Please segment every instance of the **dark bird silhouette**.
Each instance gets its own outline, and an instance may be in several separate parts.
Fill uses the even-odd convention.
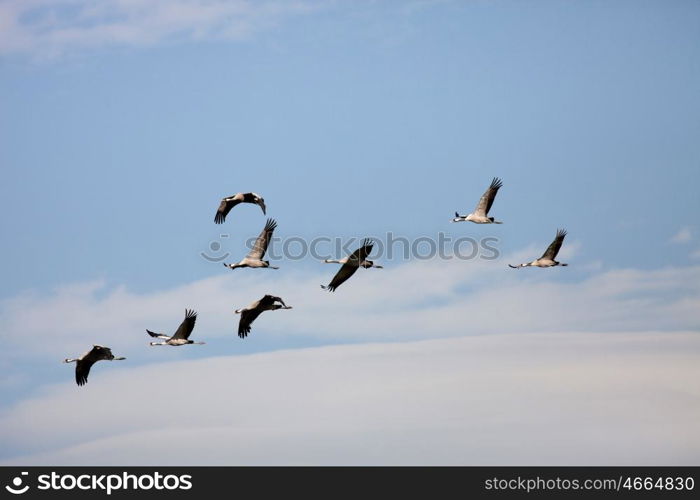
[[[228,213],[230,212],[232,208],[241,203],[252,203],[260,206],[264,214],[266,214],[266,206],[263,198],[256,193],[238,193],[232,196],[228,197],[222,199],[214,219],[216,224],[222,224],[225,220]]]
[[[77,385],[81,386],[87,383],[90,370],[93,364],[102,360],[112,361],[117,360],[124,360],[127,358],[121,357],[115,357],[110,348],[98,345],[94,345],[92,349],[86,352],[77,358],[65,358],[64,363],[76,362],[75,376]]]
[[[342,263],[342,266],[327,286],[321,285],[321,288],[334,292],[338,287],[352,276],[356,272],[359,267],[368,268],[372,267],[381,269],[383,266],[375,265],[373,261],[367,260],[367,256],[371,253],[373,247],[373,243],[371,239],[367,238],[362,241],[362,246],[343,259],[339,260],[332,260],[328,259],[324,262]]]
[[[245,338],[251,330],[251,325],[253,322],[262,312],[280,309],[291,309],[291,306],[287,306],[281,298],[266,294],[260,299],[252,303],[244,308],[235,310],[235,313],[241,315],[238,328],[238,336],[241,338]]]

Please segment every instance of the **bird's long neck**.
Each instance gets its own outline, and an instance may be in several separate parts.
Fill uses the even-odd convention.
[[[341,264],[342,262],[340,260],[334,259],[325,259],[324,263],[334,263]]]
[[[166,345],[166,342],[150,342],[149,345],[154,346],[162,345]]]
[[[69,363],[76,362],[79,360],[71,358],[66,358],[64,361],[64,363]]]

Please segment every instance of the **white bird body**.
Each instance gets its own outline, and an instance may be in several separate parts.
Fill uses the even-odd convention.
[[[557,231],[555,238],[541,257],[531,262],[515,265],[508,265],[512,268],[531,267],[538,267],[543,268],[559,266],[568,266],[568,264],[557,261],[555,259],[562,245],[567,232],[563,229]]]
[[[223,263],[224,266],[233,270],[237,268],[243,268],[247,267],[254,268],[261,268],[280,269],[277,267],[271,266],[269,261],[263,259],[268,247],[274,231],[277,225],[276,221],[273,219],[268,219],[267,223],[258,237],[252,250],[240,261],[238,263],[232,264]]]
[[[367,260],[363,260],[359,265],[360,267],[367,268],[371,268],[373,267],[379,269],[383,269],[383,266],[375,264],[374,261]],[[350,257],[346,257],[342,259],[325,259],[324,262],[327,263],[346,264]]]
[[[180,346],[190,344],[202,345],[206,342],[196,342],[188,339],[194,328],[197,317],[197,313],[195,311],[186,309],[184,319],[176,331],[174,335],[170,336],[160,333],[153,332],[147,329],[146,332],[152,337],[162,339],[164,340],[161,342],[151,342],[148,344],[152,346],[161,345]]]
[[[501,221],[496,221],[494,217],[488,216],[488,213],[493,203],[498,191],[502,186],[502,182],[499,178],[495,177],[489,187],[484,193],[477,204],[474,212],[467,215],[461,215],[457,212],[455,212],[455,218],[452,219],[452,222],[462,222],[467,221],[479,224],[501,224]]]

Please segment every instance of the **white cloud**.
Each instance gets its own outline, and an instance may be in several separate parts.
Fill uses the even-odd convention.
[[[503,262],[451,261],[416,261],[383,270],[361,270],[333,294],[320,290],[319,283],[328,283],[338,266],[321,263],[317,272],[302,272],[284,267],[279,270],[238,270],[155,293],[137,294],[122,286],[109,289],[99,282],[67,286],[43,295],[31,291],[0,303],[1,339],[6,349],[18,357],[51,360],[79,354],[95,342],[110,346],[127,356],[141,356],[148,339],[144,329],[173,332],[182,319],[186,307],[197,309],[199,316],[192,338],[205,341],[220,339],[241,342],[235,334],[238,317],[232,311],[270,293],[280,296],[295,309],[264,313],[254,324],[248,342],[295,337],[325,342],[397,341],[478,334],[571,331],[600,331],[691,330],[697,328],[697,312],[700,308],[700,266],[643,271],[631,269],[611,270],[574,281],[560,281],[575,268],[509,270]]]
[[[692,240],[692,233],[690,227],[685,227],[681,229],[670,239],[671,243],[680,244],[687,243]]]
[[[580,333],[497,335],[404,343],[339,346],[160,364],[134,368],[125,363],[96,365],[89,384],[81,389],[69,382],[44,387],[41,395],[5,411],[0,418],[0,435],[7,450],[22,450],[6,462],[14,465],[205,464],[588,464],[696,464],[700,458],[700,389],[696,383],[700,370],[695,353],[700,349],[699,334],[662,332],[645,334],[584,334]]]
[[[2,368],[12,385],[27,387],[26,378],[47,370],[62,382],[39,388],[0,415],[0,436],[13,463],[316,463],[320,464],[457,463],[694,463],[700,456],[696,422],[699,414],[696,353],[699,343],[697,312],[700,308],[700,266],[651,270],[622,269],[586,274],[576,268],[509,270],[503,261],[415,261],[382,270],[361,270],[333,294],[319,289],[337,271],[337,265],[319,264],[317,270],[241,270],[152,293],[140,294],[98,282],[70,285],[47,292],[27,292],[0,303],[0,340],[11,363]],[[195,351],[197,355],[221,356],[194,361],[181,361],[194,353],[190,348],[149,348],[145,328],[173,332],[181,320],[186,306],[201,313],[192,338],[209,342]],[[58,360],[81,353],[93,343],[107,344],[128,361],[97,364],[86,387],[74,385],[71,366],[59,365]],[[250,338],[237,339],[235,310],[266,293],[281,295],[295,309],[264,313],[254,324]],[[268,349],[296,337],[303,342],[358,344],[234,357],[242,345],[266,344]]]
[[[257,1],[237,0],[104,0],[97,2],[82,0],[11,0],[0,3],[0,54],[29,53],[42,57],[53,57],[74,49],[90,49],[108,46],[144,46],[177,40],[213,40],[245,38],[258,31],[274,25],[284,17],[308,12],[321,4],[317,1],[298,0],[294,1],[270,0]]]

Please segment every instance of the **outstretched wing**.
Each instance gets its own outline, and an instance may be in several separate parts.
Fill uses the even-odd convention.
[[[102,359],[105,359],[105,348],[95,345],[92,349],[79,358],[76,363],[75,376],[77,385],[81,386],[86,384],[88,380],[88,376],[91,368],[94,363]],[[107,347],[107,351],[111,354],[111,352]]]
[[[251,330],[251,325],[254,320],[261,314],[263,310],[257,307],[253,309],[248,309],[241,312],[241,317],[239,321],[238,334],[239,338],[245,338]]]
[[[277,225],[276,221],[273,219],[268,219],[264,228],[258,237],[252,250],[248,253],[247,258],[258,260],[261,260],[264,256],[270,242],[273,232]]]
[[[260,299],[257,304],[259,307],[266,308],[272,305],[277,301],[283,303],[282,299],[279,297],[274,296],[267,294]]]
[[[351,265],[358,266],[364,261],[371,252],[373,248],[373,241],[369,238],[365,238],[362,243],[362,246],[349,255],[346,264],[350,263]]]
[[[253,203],[259,205],[263,212],[263,214],[266,214],[266,208],[264,200],[261,196],[256,193],[245,193],[243,196],[243,201],[247,203]]]
[[[197,314],[195,311],[186,309],[186,314],[184,319],[173,336],[172,335],[172,339],[188,339],[195,325]]]
[[[241,200],[237,199],[238,195],[233,196],[222,199],[218,209],[215,216],[215,224],[221,224],[224,222],[227,215],[231,210],[235,206],[241,202]]]
[[[86,384],[88,380],[88,376],[91,368],[95,361],[83,359],[84,360],[78,360],[76,364],[75,375],[77,385],[82,386]]]
[[[324,288],[332,292],[343,283],[353,275],[360,267],[349,262],[344,263],[328,285],[326,286],[320,285]]]
[[[151,337],[163,339],[169,339],[170,337],[164,334],[160,333],[153,332],[147,329],[146,330],[146,331]]]
[[[565,237],[568,231],[561,229],[560,231],[558,228],[554,241],[552,242],[544,253],[541,258],[546,259],[554,260],[558,253],[561,247]]]
[[[502,181],[498,177],[494,177],[488,189],[484,193],[480,199],[475,209],[474,213],[479,216],[486,217],[492,205],[498,191],[502,186]]]

